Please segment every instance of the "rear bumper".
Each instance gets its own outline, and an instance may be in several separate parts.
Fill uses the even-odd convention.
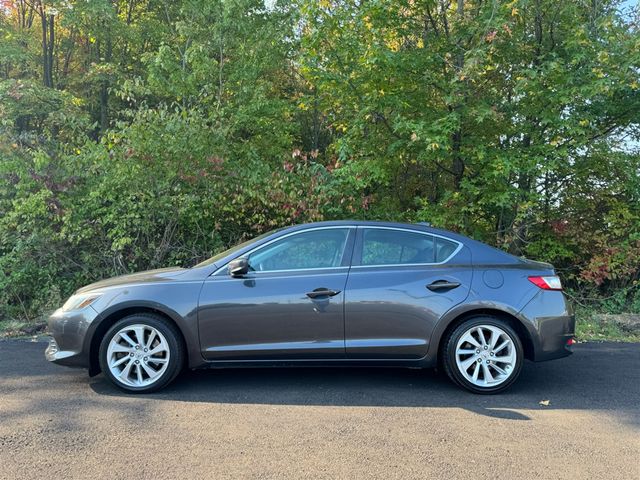
[[[573,310],[561,291],[540,290],[536,295],[523,309],[520,314],[528,319],[536,333],[535,338],[532,339],[534,344],[534,361],[545,361],[564,357],[573,354],[570,340],[575,337],[575,318]]]
[[[545,346],[543,350],[537,351],[535,356],[534,361],[539,362],[561,358],[571,355],[573,353],[572,346],[574,345],[567,343],[574,338],[574,334],[565,334],[554,337],[553,342]]]
[[[89,354],[88,349],[87,334],[89,326],[98,314],[90,305],[83,310],[71,312],[64,312],[59,309],[50,316],[48,320],[48,328],[53,338],[50,341],[45,351],[45,358],[49,361],[61,365],[72,367],[85,368],[89,368]]]

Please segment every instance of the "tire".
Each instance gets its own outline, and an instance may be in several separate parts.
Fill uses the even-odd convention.
[[[507,322],[492,316],[477,316],[466,320],[453,330],[445,340],[442,350],[442,365],[449,378],[455,383],[465,389],[478,394],[494,394],[504,391],[516,381],[521,371],[524,359],[524,353],[521,341],[517,334]]]
[[[161,316],[148,313],[140,313],[128,316],[116,322],[107,332],[101,342],[99,352],[99,361],[102,372],[115,386],[128,392],[139,393],[147,393],[159,390],[169,384],[182,370],[186,356],[181,335],[176,326]]]

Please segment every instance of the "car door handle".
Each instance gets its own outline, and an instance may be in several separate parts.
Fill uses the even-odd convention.
[[[459,287],[461,284],[458,282],[451,282],[443,280],[438,280],[426,286],[429,290],[434,291],[441,291],[453,289]]]
[[[323,297],[331,297],[339,294],[342,291],[337,290],[333,290],[325,288],[319,288],[317,289],[316,289],[311,292],[306,293],[307,296],[312,299]]]

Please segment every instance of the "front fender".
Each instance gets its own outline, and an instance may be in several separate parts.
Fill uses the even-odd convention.
[[[102,337],[114,322],[130,314],[143,311],[159,313],[173,321],[183,336],[188,357],[188,364],[191,369],[201,365],[204,361],[199,348],[199,340],[197,318],[197,311],[198,299],[202,282],[198,281],[196,286],[193,282],[177,282],[170,284],[132,286],[118,292],[113,296],[107,296],[104,301],[95,306],[98,314],[88,327],[83,349],[88,358],[94,358]],[[93,362],[90,368],[90,374],[96,374]]]

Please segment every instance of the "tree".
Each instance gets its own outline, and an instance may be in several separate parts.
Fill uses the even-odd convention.
[[[31,319],[55,305],[78,286],[101,277],[171,264],[190,264],[247,237],[290,223],[344,217],[423,220],[482,239],[514,253],[553,262],[571,286],[618,297],[633,306],[633,286],[640,273],[639,94],[640,50],[637,17],[622,14],[617,0],[593,2],[438,0],[213,0],[15,0],[0,7],[0,316]]]
[[[518,254],[526,254],[533,228],[545,228],[565,194],[566,184],[577,162],[598,162],[596,151],[621,145],[620,132],[631,134],[638,121],[638,39],[636,27],[625,22],[616,11],[616,2],[599,2],[588,9],[575,2],[479,2],[467,1],[443,2],[427,1],[354,1],[309,3],[304,12],[305,77],[315,86],[329,115],[336,140],[332,145],[352,177],[367,179],[365,191],[375,192],[385,209],[371,214],[388,216],[388,198],[398,198],[390,209],[406,218],[423,218],[493,241]]]

